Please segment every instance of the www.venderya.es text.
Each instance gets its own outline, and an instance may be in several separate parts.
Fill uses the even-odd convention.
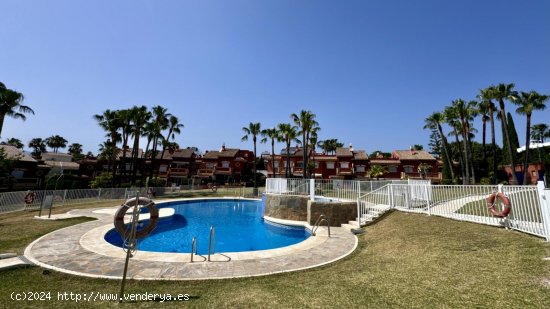
[[[119,293],[102,293],[94,291],[85,293],[73,292],[55,292],[45,291],[35,292],[29,291],[27,292],[11,292],[11,300],[16,301],[61,301],[84,302],[109,301],[156,301],[160,302],[171,301],[188,301],[190,298],[189,294],[185,294],[151,293],[147,292],[141,293],[126,293],[121,296]]]

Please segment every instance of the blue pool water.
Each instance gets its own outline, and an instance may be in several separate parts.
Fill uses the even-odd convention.
[[[264,250],[282,247],[298,243],[308,238],[310,234],[302,227],[292,227],[274,224],[264,221],[262,217],[262,201],[242,200],[202,200],[173,202],[160,204],[158,208],[167,207],[176,209],[173,217],[161,218],[155,230],[146,238],[138,240],[138,250],[145,251],[191,253],[192,237],[198,237],[197,249],[199,254],[208,254],[209,233],[211,225],[215,227],[216,252],[234,252]],[[117,246],[121,246],[122,242],[120,235],[114,229],[105,234],[105,239],[110,243]],[[145,220],[143,224],[149,224]]]

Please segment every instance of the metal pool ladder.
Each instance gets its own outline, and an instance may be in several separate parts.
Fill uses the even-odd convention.
[[[211,261],[210,257],[212,256],[210,255],[215,253],[215,247],[216,243],[215,236],[215,230],[213,225],[211,225],[209,238],[208,257],[208,261]]]
[[[197,255],[197,241],[196,237],[193,237],[192,239],[192,243],[191,258],[190,262],[193,262],[193,256],[196,255]]]
[[[325,217],[324,214],[321,214],[314,225],[313,229],[312,230],[312,235],[315,236],[316,236],[316,231],[319,227],[322,222],[325,222],[327,226],[328,230],[328,237],[331,237],[330,229],[330,225],[328,221]]]

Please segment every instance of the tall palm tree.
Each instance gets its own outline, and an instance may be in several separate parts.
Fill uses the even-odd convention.
[[[260,135],[261,131],[261,124],[259,123],[254,123],[250,122],[248,127],[243,127],[242,129],[245,134],[242,138],[241,141],[243,142],[248,140],[249,136],[252,136],[254,148],[254,177],[253,175],[254,183],[254,195],[257,195],[257,177],[256,154],[257,136]]]
[[[318,129],[316,129],[312,131],[309,139],[310,151],[309,156],[313,157],[312,158],[313,164],[313,178],[315,178],[315,172],[316,168],[315,155],[316,147],[318,143]],[[311,177],[311,172],[310,174],[310,179]]]
[[[536,91],[524,92],[523,91],[511,101],[515,104],[519,106],[516,110],[517,114],[526,115],[526,145],[524,161],[524,175],[523,184],[526,185],[528,184],[528,168],[529,158],[530,140],[531,120],[532,112],[538,110],[544,110],[546,107],[545,103],[549,98],[548,96],[539,94]]]
[[[164,138],[161,131],[168,129],[169,123],[169,117],[173,115],[167,112],[167,108],[160,106],[154,106],[152,109],[152,121],[145,127],[148,128],[148,135],[152,136],[153,143],[151,159],[150,173],[149,173],[152,178],[154,170],[154,165],[156,158],[159,143],[163,142]],[[157,170],[157,176],[158,174],[158,168]]]
[[[493,173],[492,174],[492,183],[497,184],[497,170],[496,149],[495,126],[494,115],[496,108],[495,104],[491,101],[494,97],[493,92],[495,91],[493,86],[480,90],[480,94],[477,96],[480,100],[480,106],[484,106],[483,108],[487,110],[487,114],[489,115],[489,119],[491,124],[491,136],[493,165],[492,168]]]
[[[448,166],[451,173],[451,177],[454,181],[455,177],[452,163],[452,159],[449,153],[449,148],[447,140],[442,128],[441,124],[445,121],[444,115],[439,112],[435,112],[428,116],[425,120],[425,124],[424,129],[436,129],[442,142],[442,144]]]
[[[295,113],[291,114],[291,118],[295,124],[299,129],[298,133],[302,135],[301,141],[303,149],[303,156],[302,160],[303,166],[303,179],[307,178],[308,145],[310,136],[312,131],[319,131],[319,125],[315,118],[317,116],[310,111],[305,110],[301,110],[299,115]]]
[[[271,141],[271,150],[272,166],[273,178],[276,178],[275,167],[275,148],[274,150],[275,140],[276,140],[280,139],[280,135],[278,130],[276,129],[278,128],[268,128],[270,129],[265,129],[260,132],[263,137],[260,142],[262,143],[266,143],[268,139],[268,137]]]
[[[116,146],[116,144],[109,140],[108,140],[99,145],[99,158],[107,161],[108,163],[108,170],[109,172],[112,168],[112,172],[113,176],[115,175],[116,171],[116,170],[117,169],[113,168],[113,163],[116,159],[118,155],[119,151],[119,150]],[[115,180],[113,177],[111,185],[113,188],[115,184]]]
[[[57,153],[59,148],[65,148],[67,145],[68,141],[64,138],[58,135],[56,135],[46,138],[45,142],[48,147],[52,148],[54,153]]]
[[[463,136],[461,132],[462,132],[461,124],[456,108],[452,106],[449,106],[444,109],[445,120],[448,125],[454,130],[449,133],[449,136],[454,136],[456,144],[458,148],[458,153],[459,163],[461,167],[461,171],[463,180],[463,184],[467,184],[469,180],[469,169],[467,169],[465,163],[466,159],[464,155],[463,148],[462,144],[459,138]]]
[[[78,143],[72,143],[68,148],[68,153],[72,154],[73,155],[78,155],[82,154],[82,144]]]
[[[118,115],[119,111],[107,109],[101,114],[97,114],[92,117],[97,121],[99,126],[107,132],[106,136],[113,144],[119,142],[121,137],[118,131],[120,123]]]
[[[120,135],[122,143],[122,157],[119,166],[120,174],[126,176],[127,169],[126,168],[126,160],[128,147],[128,143],[130,135],[132,131],[132,127],[131,110],[129,109],[125,109],[116,111],[116,120],[117,126],[120,131]]]
[[[0,137],[1,135],[6,115],[7,116],[17,119],[26,120],[25,114],[34,114],[34,111],[30,107],[20,104],[23,102],[24,98],[23,94],[11,89],[9,89],[0,81]]]
[[[532,126],[531,127],[531,140],[536,140],[540,142],[540,143],[544,143],[544,139],[549,135],[549,126],[543,123],[539,123]]]
[[[28,147],[33,149],[32,153],[31,153],[33,157],[38,157],[44,152],[46,152],[46,145],[45,141],[41,138],[34,138],[28,143]]]
[[[170,115],[168,121],[168,130],[166,136],[164,136],[163,150],[162,149],[161,160],[162,160],[166,149],[168,148],[170,138],[175,141],[175,135],[177,134],[181,134],[181,130],[182,128],[183,130],[184,126],[183,124],[179,122],[179,120],[176,116]]]
[[[14,138],[9,138],[8,140],[7,138],[6,144],[11,145],[19,149],[23,149],[24,145],[20,139]]]
[[[286,158],[285,175],[286,179],[290,177],[290,146],[293,141],[297,141],[298,133],[297,128],[288,123],[282,123],[278,124],[277,128],[280,133],[280,141],[284,141],[286,146]]]
[[[134,106],[130,111],[130,113],[132,128],[131,136],[134,138],[132,151],[131,156],[132,183],[134,183],[136,179],[137,173],[137,162],[139,154],[139,149],[140,139],[143,134],[145,126],[151,118],[152,114],[148,110],[147,106]]]
[[[510,158],[510,162],[512,170],[512,184],[519,184],[515,172],[515,159],[508,130],[508,124],[506,116],[504,100],[513,101],[517,96],[517,92],[512,89],[516,86],[512,83],[508,84],[501,83],[496,86],[493,86],[491,92],[493,96],[492,98],[498,101],[500,110],[499,109],[501,123],[503,127],[504,134],[503,138],[506,139],[507,149],[504,151],[507,151]]]

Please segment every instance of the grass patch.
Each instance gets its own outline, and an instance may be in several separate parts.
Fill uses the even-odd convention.
[[[541,239],[517,232],[432,216],[404,213],[396,211],[367,228],[367,233],[359,236],[359,246],[353,254],[338,262],[311,270],[253,278],[184,282],[162,281],[128,281],[126,288],[127,293],[151,293],[190,294],[191,298],[188,302],[166,302],[163,307],[185,307],[294,308],[366,307],[379,308],[550,308],[550,289],[542,282],[550,276],[550,262],[541,260],[549,254],[549,245]],[[54,272],[44,276],[40,267],[0,272],[0,303],[8,307],[62,307],[66,308],[121,307],[115,302],[74,302],[57,300],[57,292],[90,293],[118,293],[120,282],[115,280],[91,279]],[[11,292],[44,291],[51,293],[52,300],[40,302],[15,302],[9,299]],[[27,218],[6,220],[5,216],[0,216],[3,234],[10,232],[15,225],[21,225],[19,233],[24,233],[37,221]],[[159,307],[158,301],[126,303],[122,307]],[[12,247],[21,248],[27,246],[30,236],[13,241]]]

